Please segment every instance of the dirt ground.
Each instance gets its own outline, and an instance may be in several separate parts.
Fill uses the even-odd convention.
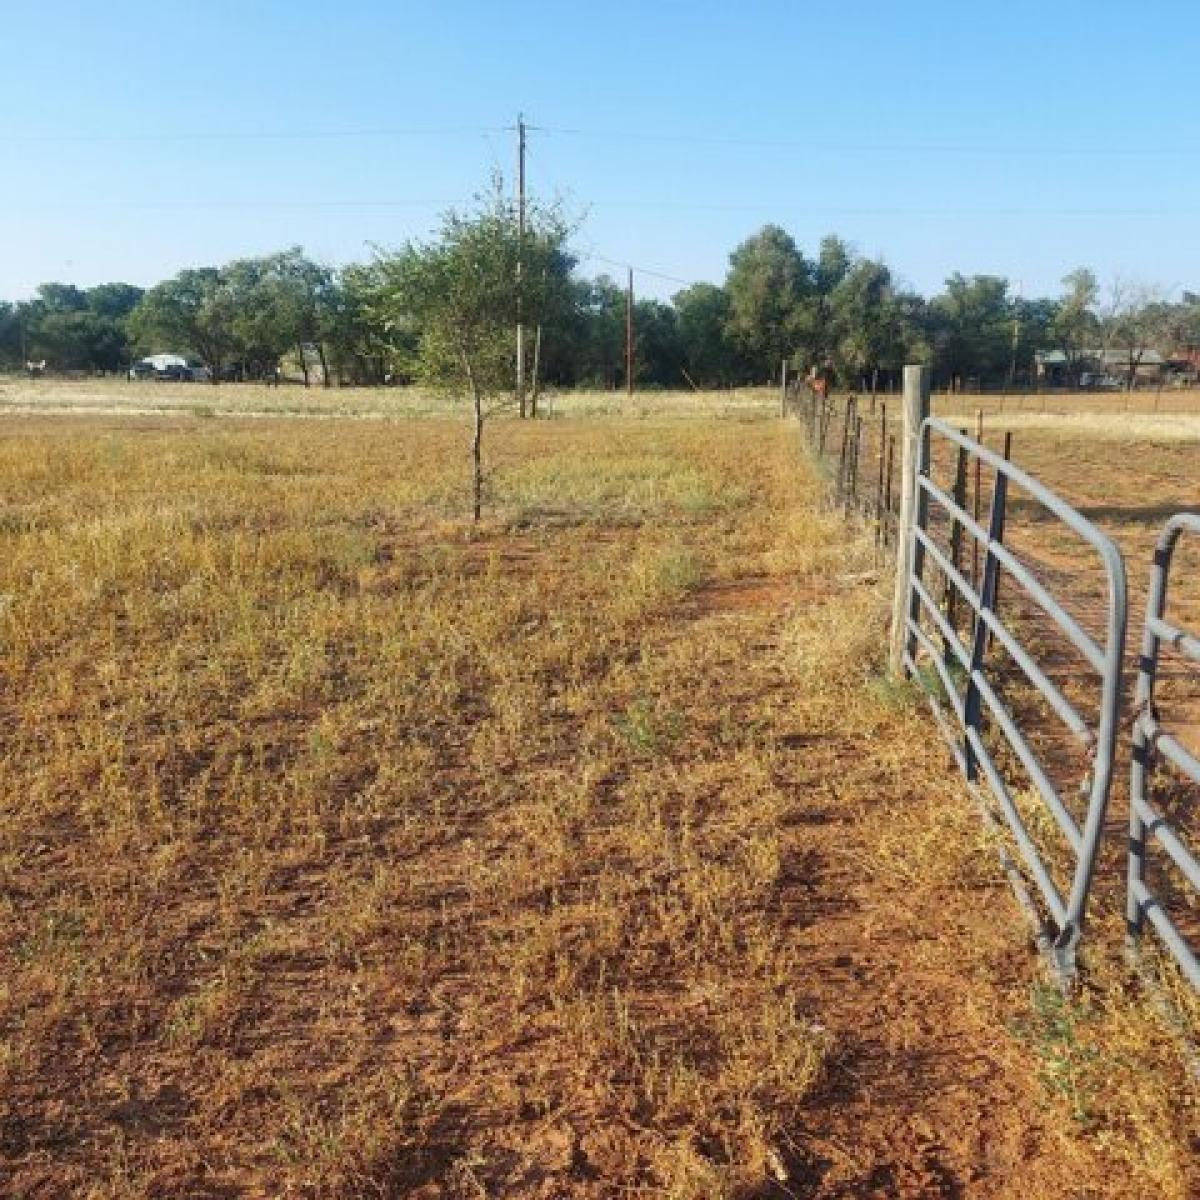
[[[989,844],[914,693],[882,678],[880,654],[890,580],[867,528],[848,534],[790,425],[771,421],[510,423],[497,434],[493,517],[474,534],[457,519],[461,444],[456,426],[7,418],[2,426],[4,628],[0,947],[0,1187],[11,1196],[814,1197],[1187,1197],[1199,1191],[1197,1096],[1172,1036],[1114,966],[1072,1001],[1048,987]]]

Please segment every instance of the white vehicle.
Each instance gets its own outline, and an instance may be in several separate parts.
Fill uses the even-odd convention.
[[[1080,375],[1080,387],[1085,389],[1102,390],[1121,390],[1124,386],[1124,382],[1117,377],[1110,374],[1097,372],[1085,372]]]
[[[130,368],[128,376],[132,379],[148,379],[162,381],[171,381],[210,382],[213,376],[209,368],[195,361],[176,354],[160,353],[142,359]]]

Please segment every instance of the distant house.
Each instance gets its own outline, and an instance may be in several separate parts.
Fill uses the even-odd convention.
[[[1174,360],[1170,360],[1156,350],[1150,349],[1130,354],[1127,349],[1113,348],[1108,350],[1094,349],[1083,353],[1073,364],[1078,378],[1072,379],[1072,363],[1062,350],[1037,351],[1034,356],[1037,380],[1041,387],[1067,387],[1077,382],[1086,387],[1100,381],[1119,380],[1123,383],[1129,379],[1132,357],[1135,382],[1152,383],[1162,381],[1172,368]]]
[[[1132,366],[1135,381],[1156,382],[1163,378],[1167,360],[1157,350],[1147,349],[1140,352],[1136,351],[1131,355],[1127,349],[1111,349],[1100,352],[1093,356],[1101,371],[1106,374],[1118,376],[1123,379],[1129,379]]]
[[[1039,386],[1048,387],[1064,387],[1070,384],[1070,364],[1067,356],[1062,350],[1035,351],[1034,359],[1036,376]]]
[[[1177,382],[1191,384],[1195,383],[1200,377],[1200,348],[1190,346],[1173,349],[1168,356],[1165,369],[1168,376]]]

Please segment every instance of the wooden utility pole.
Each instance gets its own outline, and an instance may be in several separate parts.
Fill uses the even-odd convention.
[[[517,262],[518,316],[516,335],[516,380],[519,414],[523,419],[527,414],[525,368],[524,328],[522,318],[522,305],[523,263],[526,227],[525,166],[526,156],[526,131],[523,115],[519,113],[517,119],[517,197],[518,219],[518,258]]]
[[[896,577],[893,601],[889,665],[893,678],[902,678],[907,634],[909,579],[923,559],[921,548],[912,533],[921,503],[917,485],[917,473],[922,440],[929,442],[927,433],[922,439],[922,427],[930,412],[931,368],[921,365],[905,365],[903,378],[900,501],[896,546]]]
[[[634,363],[635,359],[634,344],[634,304],[633,271],[631,266],[628,271],[626,306],[626,375],[627,397],[632,398],[634,391]]]

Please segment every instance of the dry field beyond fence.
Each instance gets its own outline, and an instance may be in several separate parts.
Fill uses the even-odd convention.
[[[793,424],[772,421],[766,393],[690,420],[639,414],[494,425],[489,519],[475,532],[462,521],[467,473],[464,430],[454,420],[240,420],[207,416],[0,416],[0,1194],[34,1197],[530,1197],[1187,1196],[1198,1192],[1196,1099],[1172,1040],[1105,959],[1087,993],[1068,1003],[1045,986],[989,845],[915,699],[878,674],[887,586],[868,537],[831,512]]]

